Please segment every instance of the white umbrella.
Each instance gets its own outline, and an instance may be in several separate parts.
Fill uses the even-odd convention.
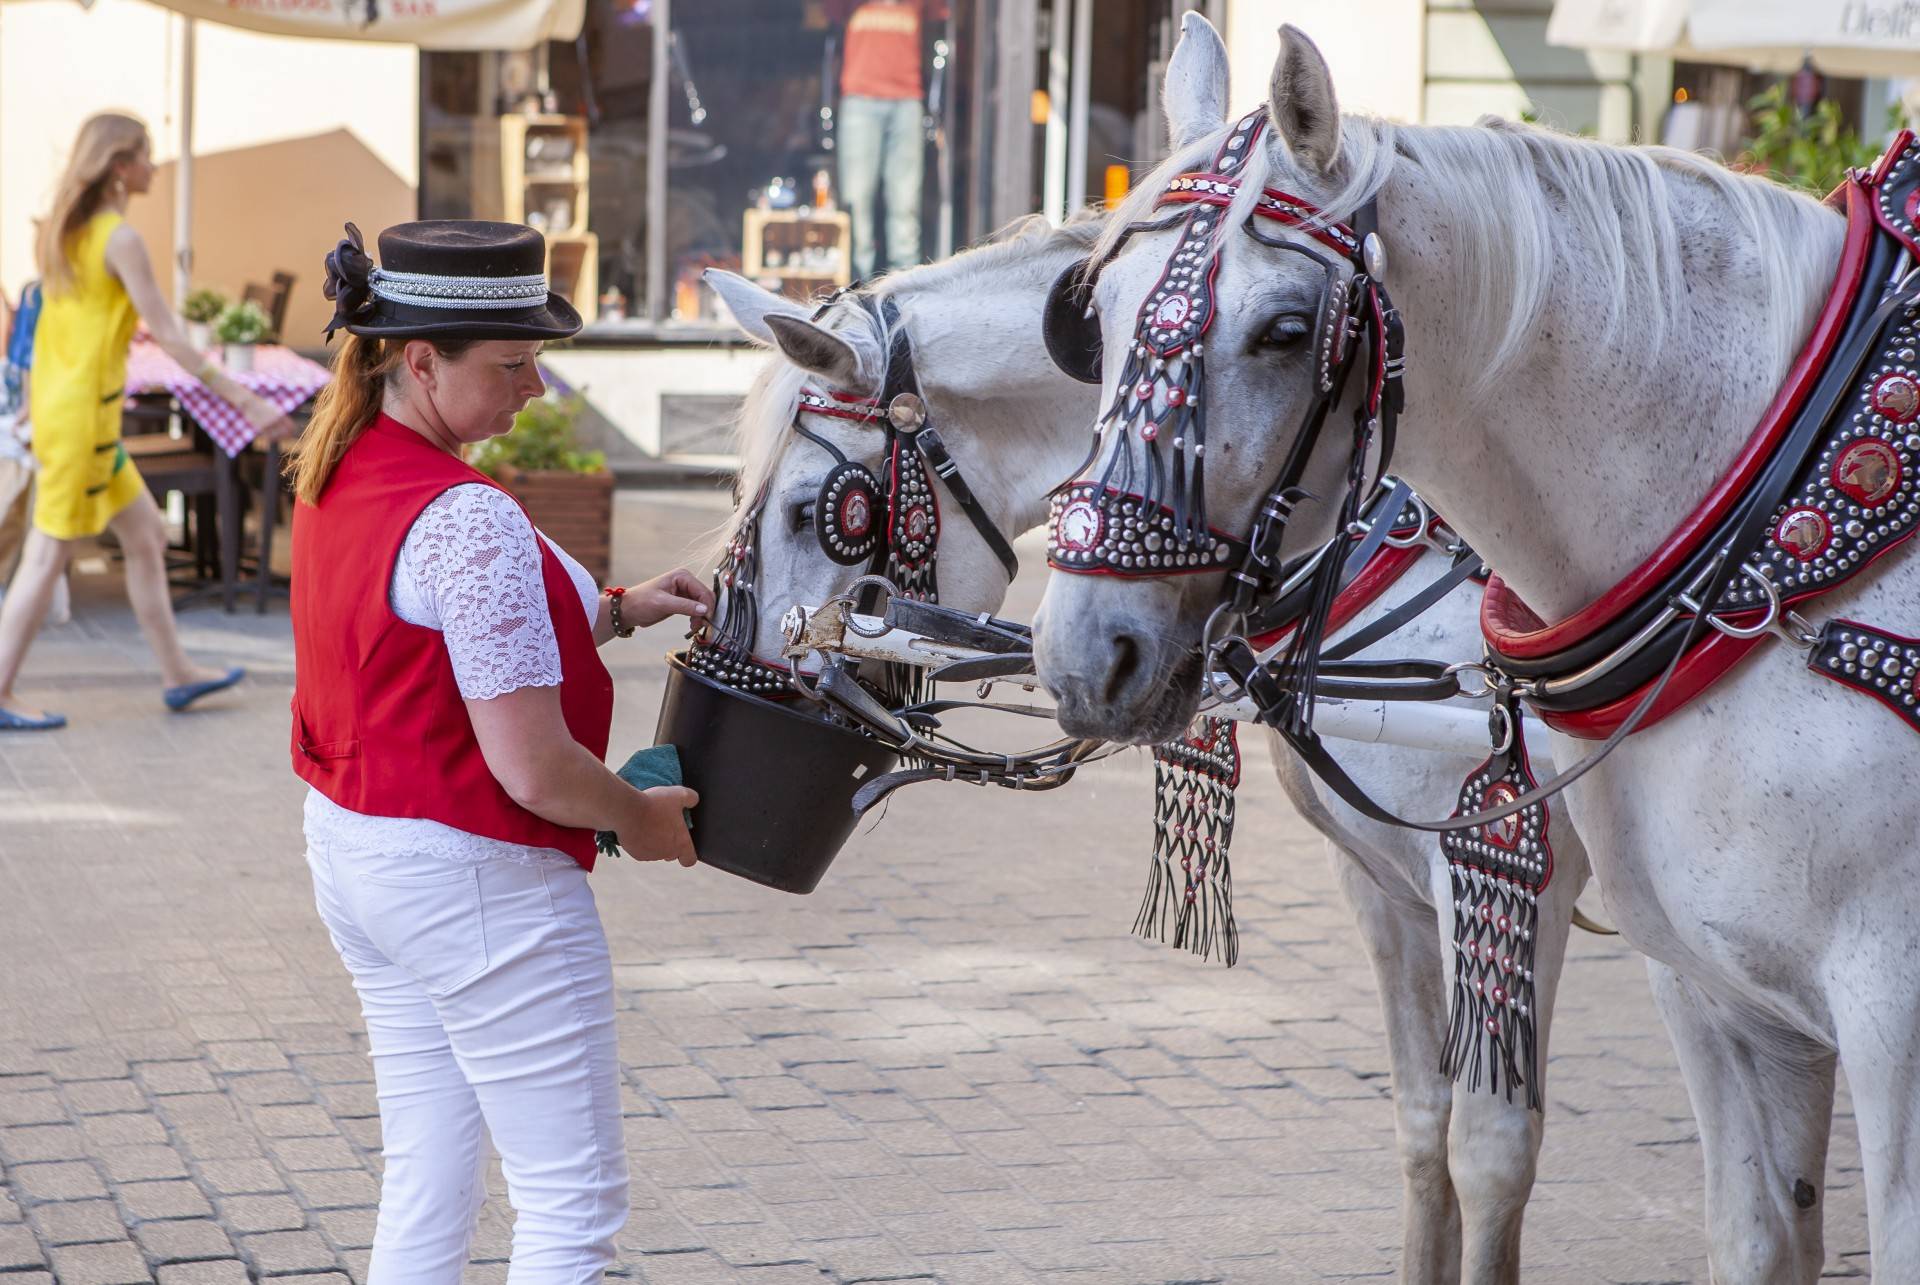
[[[1555,46],[1661,54],[1687,60],[1737,65],[1772,71],[1793,71],[1808,56],[1826,74],[1851,77],[1903,77],[1920,75],[1920,24],[1904,13],[1908,4],[1871,4],[1863,0],[1556,0],[1546,37]]]

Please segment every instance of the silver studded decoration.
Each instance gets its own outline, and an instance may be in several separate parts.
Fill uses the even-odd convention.
[[[1105,459],[1096,477],[1079,483],[1055,506],[1049,544],[1049,563],[1062,571],[1146,576],[1225,567],[1238,547],[1209,528],[1205,497],[1206,414],[1203,403],[1205,338],[1215,316],[1214,280],[1221,220],[1241,186],[1233,173],[1260,143],[1268,113],[1262,107],[1238,119],[1205,172],[1181,175],[1169,182],[1157,205],[1191,207],[1161,276],[1142,302],[1113,400],[1095,426],[1094,456],[1105,443]],[[1252,213],[1299,229],[1350,259],[1360,252],[1360,240],[1349,228],[1326,219],[1310,203],[1275,189],[1264,189]],[[1314,348],[1321,391],[1330,390],[1349,327],[1350,284],[1335,277],[1322,306]],[[1096,528],[1107,538],[1089,544],[1085,535]]]
[[[1235,792],[1242,769],[1235,721],[1200,715],[1184,737],[1155,747],[1155,840],[1149,868],[1149,881],[1132,931],[1210,959],[1216,948],[1229,968],[1238,960],[1238,935],[1233,916],[1229,852],[1235,820]]]
[[[1484,1073],[1490,1090],[1512,1101],[1515,1088],[1524,1088],[1529,1109],[1540,1109],[1534,970],[1537,900],[1550,880],[1553,867],[1547,806],[1536,802],[1497,822],[1442,834],[1441,843],[1449,872],[1454,915],[1451,1021],[1442,1056],[1442,1071],[1477,1091]],[[1536,785],[1529,766],[1518,711],[1508,707],[1513,740],[1507,751],[1495,753],[1465,780],[1454,816],[1480,811],[1516,799]]]
[[[1920,320],[1910,318],[1891,332],[1877,359],[1867,367],[1850,409],[1827,427],[1824,440],[1774,515],[1774,521],[1754,561],[1757,569],[1786,600],[1822,592],[1846,580],[1884,551],[1910,538],[1920,526]],[[1751,577],[1742,576],[1729,586],[1720,599],[1716,611],[1734,616],[1766,607],[1768,594]]]
[[[1091,483],[1077,483],[1056,494],[1051,503],[1049,526],[1049,564],[1067,571],[1102,571],[1149,576],[1225,569],[1235,564],[1244,548],[1239,541],[1211,529],[1197,536],[1180,526],[1171,508]]]
[[[1893,634],[1843,618],[1828,622],[1808,659],[1809,669],[1876,698],[1900,716],[1912,728],[1920,732],[1920,640]]]
[[[685,655],[690,669],[726,687],[768,699],[782,699],[795,695],[785,670],[762,661],[751,654],[758,613],[756,590],[760,518],[768,495],[765,486],[746,511],[723,552],[714,576],[716,609],[711,627],[694,638]]]

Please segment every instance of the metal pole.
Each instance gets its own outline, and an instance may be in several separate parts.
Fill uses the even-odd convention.
[[[1073,0],[1071,76],[1067,146],[1066,211],[1069,215],[1087,204],[1087,178],[1093,0]]]
[[[1071,94],[1069,81],[1072,33],[1073,0],[1052,0],[1051,25],[1048,53],[1047,116],[1044,131],[1043,211],[1053,223],[1064,222],[1067,209],[1068,111],[1066,106]]]
[[[668,129],[671,23],[671,0],[653,0],[652,19],[651,81],[649,95],[647,167],[646,316],[655,323],[665,320],[668,294],[667,269],[667,235]]]
[[[196,19],[186,16],[183,20],[181,67],[180,71],[179,154],[176,164],[174,226],[174,289],[173,306],[177,310],[183,306],[191,285],[193,254],[193,134],[196,36]]]

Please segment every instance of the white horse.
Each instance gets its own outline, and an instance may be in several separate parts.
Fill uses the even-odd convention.
[[[1385,1013],[1404,1186],[1403,1280],[1411,1282],[1517,1282],[1521,1225],[1544,1123],[1519,1094],[1466,1091],[1440,1072],[1448,1009],[1447,954],[1435,908],[1451,896],[1436,844],[1372,822],[1321,792],[1276,738],[1274,755],[1283,786],[1304,817],[1328,839],[1331,861],[1373,965]],[[1088,222],[1050,232],[1036,219],[1016,236],[949,261],[885,277],[873,289],[897,303],[933,422],[1000,531],[1012,535],[1044,520],[1050,487],[1068,474],[1083,453],[1096,393],[1057,371],[1038,339],[1042,304],[1056,276],[1087,255],[1099,226]],[[864,567],[841,567],[823,555],[808,513],[833,457],[791,430],[801,387],[871,394],[881,383],[888,341],[867,312],[843,301],[812,322],[809,311],[729,273],[708,276],[747,333],[783,354],[758,379],[742,417],[742,496],[750,500],[767,487],[759,537],[757,656],[779,655],[778,621],[792,603],[818,604],[841,592]],[[1475,761],[1372,744],[1354,749],[1355,770],[1369,788],[1409,809],[1444,807]],[[969,610],[997,610],[1007,585],[1001,564],[944,494],[939,572],[941,601]],[[1541,906],[1536,975],[1541,1062],[1574,901],[1586,877],[1584,854],[1565,826],[1556,838],[1561,869]],[[1387,645],[1423,654],[1466,655],[1473,644],[1478,589],[1460,588]],[[808,412],[801,422],[853,459],[879,471],[880,432]],[[1393,603],[1445,563],[1431,555],[1414,568],[1382,605]],[[1376,608],[1355,619],[1358,628],[1380,613]]]
[[[1268,136],[1243,168],[1244,188],[1212,242],[1219,306],[1206,341],[1210,520],[1244,530],[1308,402],[1309,361],[1296,337],[1324,283],[1302,256],[1264,245],[1239,230],[1261,184],[1286,190],[1342,220],[1375,197],[1394,301],[1405,319],[1409,402],[1393,464],[1545,620],[1560,620],[1594,599],[1656,548],[1726,470],[1771,399],[1836,273],[1844,220],[1809,198],[1675,150],[1616,147],[1516,126],[1414,127],[1340,114],[1328,70],[1310,41],[1284,27],[1268,105]],[[1920,1281],[1920,1110],[1920,799],[1906,787],[1920,744],[1881,708],[1805,673],[1802,659],[1771,643],[1679,713],[1636,735],[1567,794],[1610,910],[1627,940],[1654,959],[1654,988],[1684,1070],[1705,1148],[1710,1259],[1718,1282],[1810,1281],[1822,1270],[1821,1190],[1838,1058],[1848,1073],[1861,1136],[1875,1272],[1882,1281]],[[1198,699],[1191,657],[1220,579],[1128,580],[1054,573],[1037,623],[1036,658],[1071,732],[1151,742],[1178,725]],[[1203,166],[1225,139],[1226,64],[1217,36],[1192,17],[1168,73],[1168,114],[1185,146],[1115,214],[1114,228],[1145,218],[1172,175]],[[1106,266],[1095,293],[1110,380],[1177,233],[1141,231]],[[1920,598],[1920,560],[1896,555],[1817,605],[1819,612],[1911,628]],[[1554,761],[1568,766],[1592,746],[1555,736]]]

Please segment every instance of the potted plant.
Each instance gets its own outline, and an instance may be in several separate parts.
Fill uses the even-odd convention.
[[[253,369],[254,346],[266,340],[271,332],[271,319],[257,304],[243,300],[224,309],[214,323],[214,337],[224,345],[224,362],[229,371],[249,371]]]
[[[549,396],[532,402],[518,414],[511,432],[479,443],[469,454],[469,463],[507,489],[526,509],[536,526],[583,565],[598,583],[605,584],[610,573],[613,479],[602,452],[580,449],[575,436],[577,422],[586,405],[584,396],[577,392],[564,397]]]
[[[211,346],[211,325],[227,307],[227,299],[217,291],[202,287],[189,292],[183,304],[182,315],[186,322],[190,341],[197,350],[204,352]]]

